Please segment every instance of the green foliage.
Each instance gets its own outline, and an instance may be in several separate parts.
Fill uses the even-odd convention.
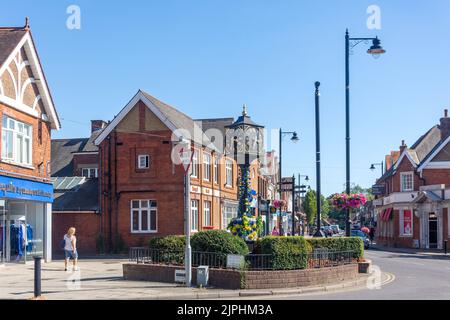
[[[271,267],[276,270],[304,269],[307,267],[308,255],[310,248],[304,237],[298,236],[283,237],[270,236],[262,238],[258,245],[262,254],[271,254],[272,256]]]
[[[354,253],[353,258],[360,258],[364,256],[364,244],[361,238],[357,237],[333,237],[331,238],[312,238],[306,239],[312,249],[321,248],[326,248],[330,250],[339,251],[353,251]]]
[[[370,201],[374,199],[374,196],[372,192],[372,188],[364,188],[357,184],[353,184],[350,189],[350,194],[357,194],[361,193],[365,195],[366,195],[367,200]],[[341,192],[343,193],[347,192],[345,191]]]
[[[249,253],[248,247],[246,243],[242,238],[234,236],[230,233],[224,230],[210,230],[196,233],[191,239],[191,243],[193,251],[210,252],[228,254],[236,254],[245,255]]]
[[[104,253],[105,249],[105,241],[103,233],[99,233],[96,237],[96,249],[97,253],[102,254]]]
[[[157,237],[150,239],[149,243],[149,247],[153,249],[160,250],[176,251],[180,251],[183,252],[185,248],[185,236],[173,235],[169,236],[163,237]]]
[[[127,251],[127,247],[125,242],[122,237],[121,234],[116,234],[114,238],[113,249],[113,253],[115,254],[119,254],[124,253]]]
[[[307,221],[309,225],[314,224],[317,216],[317,212],[316,191],[311,189],[306,192],[304,201],[302,203],[303,210],[307,217]],[[326,219],[328,216],[331,208],[328,200],[321,194],[321,215],[322,219]]]

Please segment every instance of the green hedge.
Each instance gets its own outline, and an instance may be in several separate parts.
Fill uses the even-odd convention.
[[[192,250],[194,251],[207,252],[229,254],[236,254],[245,255],[249,253],[248,247],[245,241],[241,237],[234,236],[230,233],[224,230],[211,230],[199,232],[192,236],[191,241]]]
[[[339,251],[354,251],[353,258],[362,258],[364,255],[364,244],[361,238],[357,237],[332,237],[330,238],[310,238],[306,240],[312,249],[321,248],[326,248],[330,250]]]
[[[153,249],[160,250],[178,251],[182,251],[183,252],[185,248],[185,236],[171,235],[172,236],[161,237],[157,237],[150,239],[149,243],[149,247]]]
[[[275,236],[268,236],[260,240],[257,245],[257,250],[262,254],[271,254],[272,256],[271,267],[276,270],[306,269],[308,260],[308,253],[310,248],[304,237],[298,236],[283,237]]]

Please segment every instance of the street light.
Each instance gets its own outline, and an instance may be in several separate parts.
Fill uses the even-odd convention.
[[[380,163],[375,163],[371,164],[370,170],[374,171],[376,169],[375,166],[380,166],[381,168],[381,176],[383,176],[384,172],[384,163],[383,161]]]
[[[316,81],[315,84],[315,117],[316,139],[316,199],[317,221],[317,230],[313,237],[325,237],[325,236],[321,229],[321,161],[320,138],[320,113],[319,104],[320,92],[319,90],[320,82]]]
[[[290,132],[288,131],[284,132],[280,127],[279,134],[279,194],[280,202],[282,199],[282,143],[283,137],[287,135],[291,135],[291,139],[290,139],[293,143],[297,143],[300,140],[296,131]],[[281,234],[282,220],[282,209],[280,205],[280,215],[279,228]]]
[[[349,123],[350,113],[350,82],[349,78],[350,74],[349,69],[349,62],[350,50],[362,42],[372,41],[372,45],[367,51],[367,53],[372,54],[374,58],[378,58],[382,54],[386,52],[381,46],[378,37],[372,38],[350,38],[349,33],[347,28],[345,38],[345,74],[346,82],[345,86],[346,94],[346,193],[350,195],[350,127]],[[346,235],[350,237],[350,210],[346,208]]]

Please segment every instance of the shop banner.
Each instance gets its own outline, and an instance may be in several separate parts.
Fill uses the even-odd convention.
[[[412,212],[409,210],[405,210],[403,213],[403,234],[406,235],[411,235],[412,233]]]
[[[53,203],[53,185],[50,183],[46,183],[22,179],[11,177],[4,176],[0,176],[0,198],[9,199],[18,199],[50,203]]]

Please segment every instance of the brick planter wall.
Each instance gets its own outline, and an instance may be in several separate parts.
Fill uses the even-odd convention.
[[[266,289],[279,288],[302,287],[338,283],[343,281],[354,280],[358,278],[358,264],[347,265],[318,269],[293,270],[271,271],[242,271],[222,269],[209,269],[209,285],[214,287],[228,289]],[[184,268],[180,267],[159,265],[131,264],[123,264],[123,273],[125,280],[139,280],[163,282],[174,283],[174,278],[175,270]],[[192,284],[196,284],[196,277],[197,269],[193,268]]]

